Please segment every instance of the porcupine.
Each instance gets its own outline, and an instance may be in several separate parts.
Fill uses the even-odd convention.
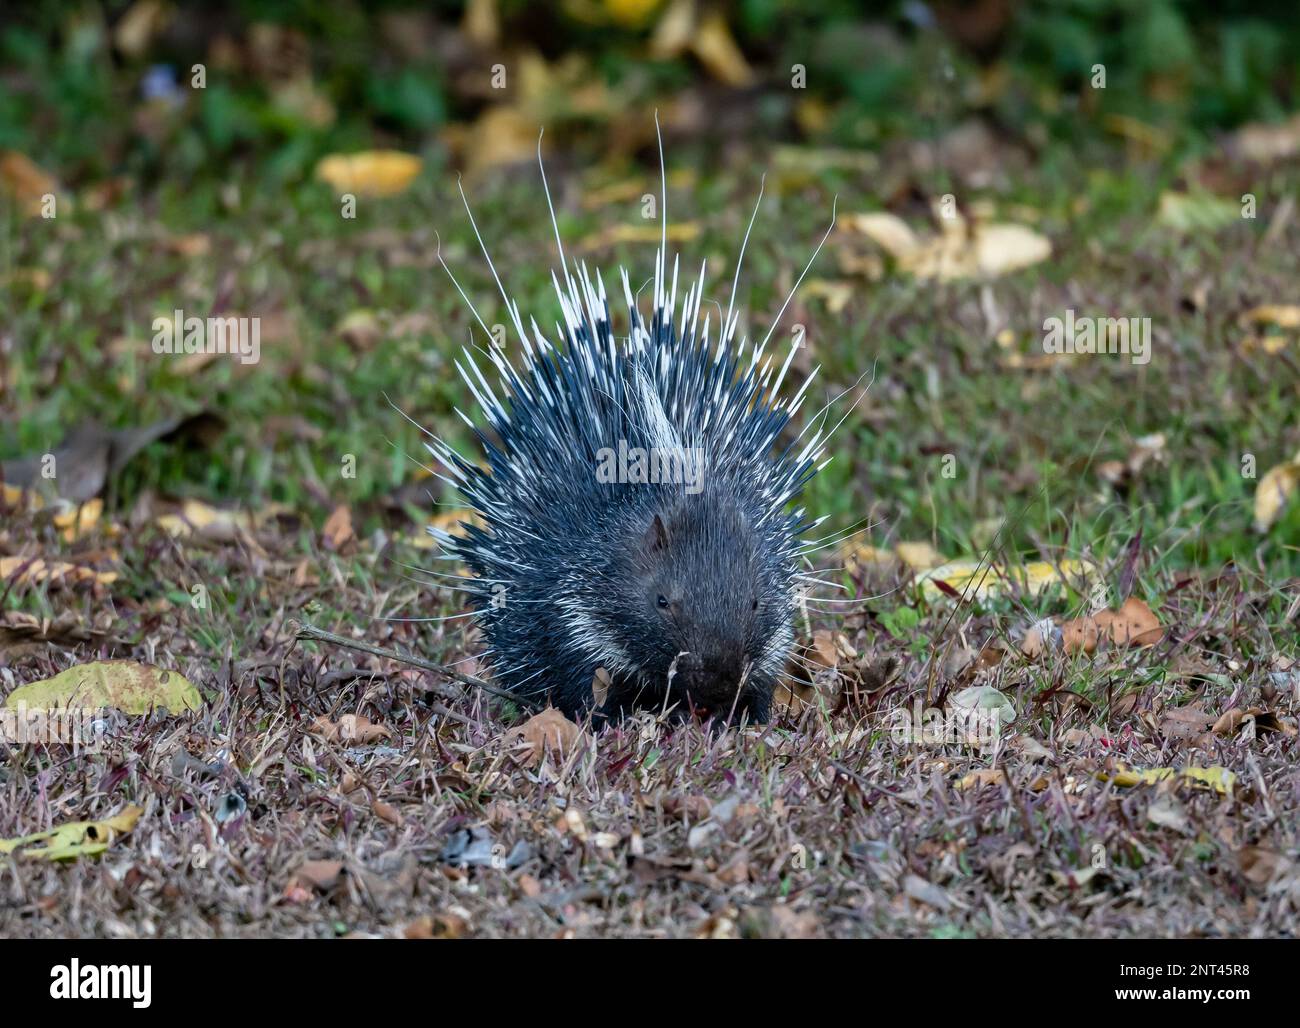
[[[498,685],[521,697],[552,703],[569,717],[617,717],[636,708],[662,708],[725,719],[767,721],[774,691],[792,647],[804,534],[822,522],[796,505],[806,483],[823,466],[824,426],[788,441],[782,438],[817,371],[813,369],[788,401],[778,395],[801,340],[795,338],[777,372],[763,342],[732,345],[740,314],[733,309],[743,256],[763,196],[761,191],[738,255],[730,299],[715,342],[710,342],[710,310],[699,326],[706,267],[678,305],[678,257],[667,277],[667,188],[661,141],[661,240],[654,267],[652,314],[646,323],[623,268],[620,272],[629,322],[627,336],[615,337],[603,277],[576,261],[568,265],[543,166],[540,170],[564,280],[551,276],[564,320],[557,347],[530,318],[531,339],[497,272],[466,200],[465,209],[509,314],[524,359],[518,369],[495,342],[480,352],[497,370],[499,391],[489,384],[468,346],[455,364],[486,422],[487,431],[457,409],[480,443],[487,468],[463,457],[431,432],[426,446],[478,518],[461,524],[459,535],[431,527],[446,556],[473,572],[462,580],[489,646],[486,655]],[[439,260],[484,332],[493,336],[444,260]],[[595,710],[597,669],[604,669],[605,702]],[[795,289],[826,241],[823,235]]]

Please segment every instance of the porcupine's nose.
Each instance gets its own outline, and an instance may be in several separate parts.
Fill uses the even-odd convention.
[[[743,658],[740,646],[714,649],[704,654],[688,653],[680,659],[678,669],[690,706],[703,715],[713,714],[724,717],[728,715],[734,704],[741,677]]]

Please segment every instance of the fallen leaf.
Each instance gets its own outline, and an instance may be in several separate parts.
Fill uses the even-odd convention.
[[[910,256],[922,248],[921,240],[906,222],[894,215],[886,212],[873,212],[849,215],[845,220],[846,226],[866,236],[883,249],[890,257],[900,260]]]
[[[904,542],[896,543],[893,551],[903,563],[915,570],[926,570],[945,564],[945,558],[930,544],[924,541],[910,542]]]
[[[508,733],[510,744],[528,743],[528,750],[523,759],[525,763],[539,763],[548,750],[562,754],[573,746],[581,734],[579,726],[566,718],[558,709],[548,708],[531,717],[522,725]]]
[[[1264,305],[1255,307],[1241,315],[1240,320],[1243,324],[1272,325],[1288,330],[1300,330],[1300,305]]]
[[[1237,852],[1237,859],[1243,876],[1254,885],[1267,885],[1276,878],[1290,871],[1293,863],[1289,858],[1274,851],[1254,846],[1246,846]]]
[[[1254,500],[1254,527],[1257,532],[1265,533],[1278,518],[1300,481],[1300,452],[1291,460],[1269,469],[1257,483]]]
[[[941,218],[939,234],[919,236],[902,220],[884,211],[852,216],[846,221],[850,228],[867,236],[896,261],[899,269],[919,279],[949,281],[973,278],[995,278],[1038,264],[1051,256],[1051,241],[1034,230],[1019,224],[977,222],[969,224],[959,217]]]
[[[1196,767],[1177,769],[1167,767],[1141,770],[1121,769],[1109,776],[1109,780],[1121,787],[1156,784],[1171,780],[1180,780],[1196,786],[1212,789],[1222,794],[1230,794],[1235,785],[1236,774],[1220,765],[1206,768]],[[1106,778],[1105,773],[1100,773],[1099,777]]]
[[[21,856],[37,859],[60,860],[103,853],[117,837],[133,829],[144,809],[133,804],[111,818],[99,821],[87,821],[64,824],[45,831],[14,839],[0,839],[0,854],[16,853]],[[46,843],[40,846],[32,846],[31,843]]]
[[[1225,140],[1225,148],[1229,153],[1248,161],[1263,165],[1267,165],[1291,158],[1300,153],[1300,113],[1285,121],[1277,123],[1252,123],[1242,126]]]
[[[1198,706],[1194,704],[1167,710],[1162,717],[1159,728],[1161,735],[1168,739],[1194,739],[1204,734],[1215,719]]]
[[[327,549],[339,551],[348,543],[355,539],[352,521],[351,511],[347,505],[341,504],[334,509],[327,519],[322,530],[322,540]]]
[[[1104,635],[1115,645],[1144,647],[1156,644],[1163,638],[1164,631],[1155,615],[1146,603],[1135,597],[1129,597],[1117,611],[1103,610],[1091,616],[1093,620]]]
[[[170,535],[181,538],[195,538],[203,541],[222,543],[242,541],[255,545],[251,534],[265,522],[289,511],[285,506],[274,504],[256,512],[216,508],[199,500],[187,499],[179,512],[160,515],[155,523]]]
[[[1297,733],[1297,728],[1280,719],[1276,714],[1255,706],[1246,709],[1236,708],[1229,709],[1214,722],[1211,732],[1216,735],[1231,735],[1237,733],[1249,720],[1254,722],[1253,729],[1257,732],[1279,732],[1290,737]]]
[[[171,18],[172,13],[162,0],[135,0],[118,21],[113,31],[114,46],[127,58],[137,59],[145,54],[152,40]]]
[[[335,860],[309,860],[302,863],[294,872],[290,882],[290,887],[296,886],[301,887],[308,886],[320,892],[327,892],[337,884],[343,872],[343,862]]]
[[[1191,234],[1204,232],[1212,233],[1241,220],[1243,207],[1237,201],[1203,193],[1190,194],[1167,191],[1161,194],[1156,219],[1158,224],[1182,233]]]
[[[362,715],[348,714],[340,717],[337,722],[332,722],[325,716],[319,716],[312,723],[310,731],[332,742],[367,745],[383,739],[391,739],[394,735],[387,727],[375,723]]]
[[[105,639],[108,625],[112,624],[112,615],[107,616],[100,628],[83,623],[78,614],[70,611],[59,615],[52,620],[19,611],[0,612],[0,654],[11,658],[23,652],[48,645],[74,646],[88,643],[97,645]]]
[[[965,688],[952,695],[949,702],[955,707],[961,710],[975,712],[987,712],[994,717],[1000,725],[1010,724],[1016,718],[1016,712],[1011,700],[991,685],[978,685]]]
[[[39,583],[55,587],[85,583],[104,585],[112,584],[119,576],[114,572],[100,572],[88,567],[61,562],[48,562],[40,558],[16,557],[0,557],[0,581],[17,585]]]
[[[5,699],[6,708],[46,709],[111,707],[132,715],[145,714],[156,708],[165,708],[173,713],[201,708],[202,699],[196,687],[179,673],[129,660],[108,660],[74,666],[50,678],[20,686]]]
[[[381,150],[328,155],[320,160],[315,169],[316,177],[332,186],[340,195],[350,193],[357,196],[378,197],[389,197],[406,191],[422,169],[422,162],[419,157],[398,151]]]
[[[51,517],[64,542],[74,542],[94,529],[98,523],[103,511],[103,502],[99,497],[82,503],[70,503],[65,501],[62,510]]]
[[[658,243],[661,239],[662,227],[656,223],[637,224],[615,223],[579,241],[577,245],[581,251],[603,250],[619,244],[640,243]],[[700,223],[693,221],[678,221],[669,225],[667,230],[668,242],[683,243],[692,241],[698,237],[701,231]]]
[[[714,11],[709,14],[698,24],[690,44],[693,53],[714,77],[728,86],[742,88],[751,85],[755,78],[754,73],[733,37],[722,12]]]
[[[453,124],[442,130],[447,145],[457,153],[465,166],[465,177],[472,181],[489,168],[518,164],[528,160],[535,160],[539,126],[537,119],[518,107],[498,104],[488,107],[471,125]]]
[[[956,789],[965,791],[974,788],[979,788],[990,785],[999,785],[1006,782],[1006,775],[1003,769],[981,769],[968,773],[956,783]]]
[[[802,296],[824,299],[828,312],[834,315],[841,314],[847,306],[853,294],[854,288],[852,283],[847,281],[832,281],[820,279],[809,279],[800,291]]]
[[[1145,603],[1135,597],[1131,597],[1117,610],[1105,610],[1080,618],[1066,620],[1056,626],[1050,619],[1035,624],[1026,635],[1021,650],[1032,658],[1057,646],[1068,654],[1091,654],[1104,642],[1121,647],[1131,646],[1144,647],[1156,644],[1164,637],[1164,631],[1155,615]]]
[[[598,710],[604,706],[612,683],[611,677],[604,667],[597,667],[593,675],[592,688],[594,708]]]
[[[44,198],[47,194],[57,195],[57,181],[20,152],[9,150],[0,150],[0,190],[12,197],[26,216],[37,216],[41,214]]]
[[[967,600],[982,599],[1015,589],[1035,596],[1055,584],[1084,583],[1095,573],[1095,566],[1086,561],[1066,560],[1055,563],[1042,561],[1010,566],[992,565],[976,559],[962,559],[931,567],[918,577],[917,581],[928,599],[937,600],[949,595],[937,584],[941,582]]]

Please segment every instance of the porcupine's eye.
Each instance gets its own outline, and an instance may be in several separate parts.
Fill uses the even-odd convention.
[[[657,606],[661,609],[668,609],[670,605],[668,598],[661,594],[657,598]]]
[[[751,610],[757,612],[759,608],[759,602],[758,598],[753,598]]]

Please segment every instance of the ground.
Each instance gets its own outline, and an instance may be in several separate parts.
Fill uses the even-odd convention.
[[[47,453],[106,484],[80,521],[10,493],[0,533],[0,695],[95,659],[131,659],[184,674],[203,696],[197,710],[108,716],[103,747],[0,746],[0,840],[142,808],[102,854],[55,862],[15,855],[5,863],[0,934],[27,936],[637,935],[1242,936],[1292,933],[1297,905],[1296,581],[1299,511],[1289,506],[1257,527],[1256,488],[1297,450],[1295,323],[1257,307],[1295,303],[1300,260],[1294,167],[1255,175],[1259,216],[1181,226],[1161,205],[1184,188],[1113,154],[1084,165],[1065,147],[978,189],[947,168],[966,218],[1023,223],[1051,242],[1051,258],[1029,269],[937,283],[900,266],[854,218],[887,207],[922,234],[942,231],[902,155],[748,148],[720,163],[686,142],[670,158],[668,211],[687,268],[708,257],[711,296],[726,303],[737,245],[768,171],[741,287],[749,332],[765,332],[836,209],[836,227],[777,330],[807,336],[797,361],[822,366],[817,395],[828,401],[870,371],[869,388],[842,399],[833,460],[805,498],[845,538],[819,555],[826,588],[801,618],[799,678],[772,724],[729,729],[645,717],[597,734],[569,730],[559,751],[519,741],[528,712],[410,664],[296,635],[299,623],[485,675],[458,598],[431,587],[424,523],[455,521],[455,500],[421,470],[416,420],[468,445],[453,409],[469,402],[450,362],[474,321],[436,260],[445,257],[490,325],[502,310],[456,194],[454,170],[433,160],[402,198],[362,201],[362,216],[347,220],[322,182],[271,192],[216,179],[144,190],[130,203],[87,204],[50,222],[8,215],[9,310],[0,348],[7,474]],[[648,275],[653,247],[640,204],[658,181],[649,162],[590,172],[558,156],[550,171],[563,234],[581,259]],[[553,233],[528,165],[467,184],[480,228],[513,295],[546,326]],[[154,315],[175,308],[260,315],[262,361],[160,359],[149,349]],[[1152,319],[1150,359],[1044,353],[1044,320],[1065,312]],[[971,689],[1008,712],[996,742],[900,730],[899,712],[955,711]],[[1131,601],[1160,626],[1068,646],[1096,628],[1075,619]],[[96,428],[65,452],[56,446],[72,425],[141,426],[162,425],[144,447]],[[986,559],[987,578],[918,577],[946,558]],[[1054,616],[1063,641],[1026,653],[1025,632]]]

